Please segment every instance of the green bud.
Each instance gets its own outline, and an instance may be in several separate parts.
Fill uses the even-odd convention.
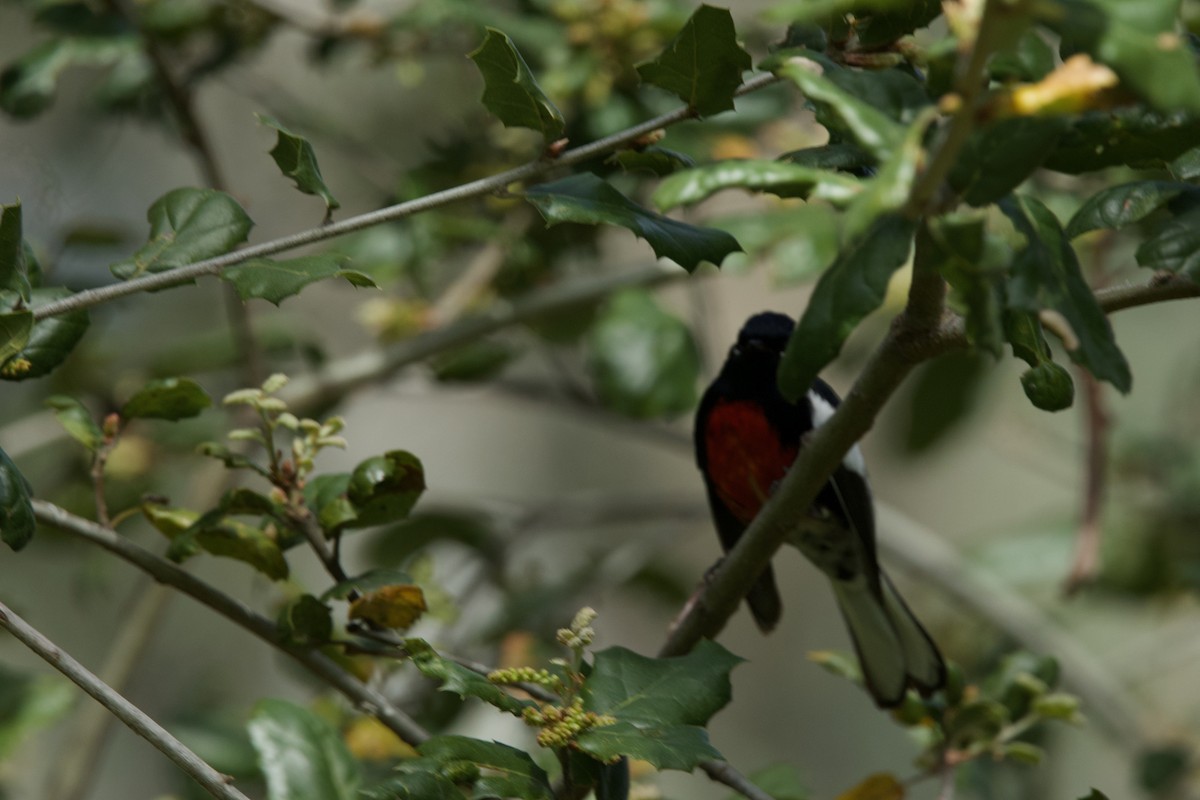
[[[1022,386],[1027,396],[1033,405],[1042,410],[1054,412],[1066,409],[1072,405],[1074,396],[1074,387],[1070,374],[1062,367],[1050,361],[1046,361],[1022,374],[1021,379]]]

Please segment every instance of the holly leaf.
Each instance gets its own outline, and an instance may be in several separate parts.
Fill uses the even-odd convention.
[[[276,629],[288,643],[304,646],[319,646],[330,642],[333,630],[332,614],[328,606],[312,595],[303,594],[284,605],[277,618]]]
[[[918,232],[919,237],[923,236],[922,249],[932,266],[945,278],[954,291],[954,298],[965,310],[965,326],[968,340],[975,346],[999,358],[1003,339],[1001,316],[1003,304],[1002,289],[1007,263],[997,264],[987,257],[985,217],[976,215],[948,215],[930,221],[926,233]]]
[[[223,508],[200,516],[187,530],[172,539],[166,556],[175,561],[182,561],[202,550],[216,556],[231,558],[246,563],[272,580],[282,580],[288,577],[289,567],[278,542],[264,530],[225,515]]]
[[[123,280],[168,270],[227,253],[246,240],[253,223],[241,206],[228,194],[213,189],[181,188],[167,193],[152,204],[147,213],[150,229],[149,240],[128,259],[113,264],[110,268],[114,275]]]
[[[979,207],[995,202],[1015,189],[1039,167],[1054,149],[1069,124],[1067,117],[1014,117],[997,122],[971,134],[948,177],[949,182],[968,204]]]
[[[89,316],[86,310],[80,309],[33,322],[32,317],[26,310],[0,314],[0,379],[16,381],[39,377],[47,374],[63,362],[82,338],[89,325]],[[61,287],[32,289],[27,307],[33,311],[51,302],[71,295],[70,291]],[[0,291],[0,309],[10,309],[22,301],[20,295],[13,291]],[[3,353],[13,348],[23,337],[24,341],[17,353],[11,353],[6,360],[2,358]]]
[[[693,408],[697,397],[696,386],[700,371],[699,354],[688,326],[676,317],[662,310],[647,291],[627,290],[610,298],[588,334],[589,353],[588,367],[602,403],[628,416],[645,418],[681,414]]]
[[[653,194],[653,202],[662,211],[699,202],[724,189],[733,188],[770,192],[781,197],[796,197],[825,200],[836,206],[843,206],[863,191],[863,184],[851,176],[783,161],[749,160],[726,161],[673,174],[661,182]]]
[[[636,150],[630,149],[622,150],[609,157],[607,163],[617,163],[625,172],[643,172],[658,176],[665,176],[681,170],[695,167],[695,161],[685,154],[662,147],[651,146]]]
[[[632,202],[609,184],[591,173],[581,173],[561,180],[532,187],[525,192],[525,199],[535,206],[549,225],[572,222],[595,225],[606,224],[627,228],[640,238],[646,239],[657,256],[671,259],[691,273],[703,260],[719,265],[728,254],[742,250],[735,239],[723,231],[695,227],[654,213]]]
[[[0,75],[0,108],[16,119],[28,119],[37,115],[53,104],[61,75],[71,66],[88,66],[136,69],[146,62],[140,38],[135,34],[114,35],[84,35],[60,35],[47,40],[7,66]]]
[[[481,770],[474,784],[472,798],[520,797],[529,800],[547,799],[553,796],[547,773],[525,752],[495,741],[489,742],[458,735],[439,735],[431,738],[419,746],[418,750],[422,756],[444,767],[463,762],[474,764]]]
[[[501,31],[488,27],[482,44],[468,56],[476,65],[484,79],[485,85],[482,101],[489,111],[498,117],[506,127],[523,127],[541,132],[546,143],[554,141],[562,136],[565,126],[563,115],[544,93],[510,37]]]
[[[637,71],[642,80],[674,93],[702,118],[734,108],[733,95],[742,82],[742,73],[751,68],[752,61],[748,53],[738,45],[733,21],[729,10],[702,4],[693,14],[660,55],[652,61],[638,66]]]
[[[404,648],[413,663],[424,676],[441,682],[441,691],[451,692],[463,698],[474,697],[502,710],[519,716],[524,708],[533,705],[532,701],[520,700],[478,673],[442,657],[427,643],[421,639],[409,638],[404,641]]]
[[[1200,209],[1195,209],[1172,219],[1155,232],[1153,236],[1141,243],[1136,252],[1136,260],[1140,266],[1158,270],[1165,270],[1188,276],[1200,282]]]
[[[324,201],[327,211],[339,208],[340,204],[329,190],[322,177],[313,147],[305,138],[293,133],[272,117],[264,114],[256,114],[260,123],[277,131],[277,141],[270,154],[284,176],[293,180],[297,188],[303,193],[318,196]]]
[[[596,653],[592,671],[581,690],[585,710],[616,718],[616,724],[588,729],[576,739],[580,749],[603,761],[625,756],[647,760],[660,769],[692,770],[700,761],[721,757],[710,744],[703,725],[731,699],[730,672],[742,660],[714,642],[704,640],[688,655],[663,659],[647,658],[619,646]]]
[[[28,300],[32,289],[26,256],[26,248],[22,231],[22,208],[19,201],[12,204],[0,205],[0,289],[16,291],[23,299]],[[0,347],[0,362],[4,361],[3,351]]]
[[[176,421],[182,419],[194,417],[212,404],[211,397],[194,381],[188,378],[172,377],[152,380],[140,389],[122,406],[120,414],[124,419],[146,418]]]
[[[1110,382],[1123,393],[1130,391],[1132,378],[1128,364],[1115,341],[1111,326],[1083,277],[1078,260],[1055,216],[1044,204],[1034,198],[1014,195],[1000,203],[1000,208],[1026,240],[1026,246],[1018,251],[1013,262],[1008,294],[1010,308],[1036,313],[1045,308],[1055,309],[1066,319],[1079,342],[1079,347],[1070,354],[1098,378]]]
[[[1175,181],[1150,180],[1133,182],[1107,188],[1088,198],[1073,216],[1066,227],[1066,236],[1072,239],[1089,231],[1102,228],[1118,229],[1143,219],[1182,193],[1194,193],[1198,190],[1188,184]]]
[[[807,390],[821,369],[836,357],[847,337],[864,317],[882,304],[891,275],[908,260],[915,224],[898,214],[887,214],[876,219],[862,236],[843,249],[834,263],[820,278],[781,360],[779,376],[781,390],[787,398],[798,398]]]
[[[272,800],[356,800],[361,779],[360,769],[339,734],[323,719],[307,709],[281,700],[267,699],[259,702],[247,726],[251,741],[258,754],[259,762]]]
[[[30,541],[36,528],[36,524],[31,501],[32,489],[24,477],[3,449],[0,449],[0,539],[14,551],[19,551]]]
[[[56,418],[70,436],[90,451],[97,451],[104,439],[103,432],[90,413],[78,399],[62,395],[48,397],[45,402],[54,412]]]
[[[262,258],[252,259],[228,268],[221,273],[221,278],[231,284],[243,301],[256,298],[266,300],[277,306],[285,299],[297,294],[305,287],[317,281],[332,278],[343,278],[356,287],[378,288],[375,282],[368,276],[360,272],[342,268],[349,259],[341,255],[327,253],[286,260],[277,260]]]
[[[364,527],[394,522],[405,519],[426,487],[423,468],[418,458],[407,451],[394,450],[361,462],[351,474],[345,494],[355,510],[355,518],[346,527]]]
[[[381,627],[393,629],[406,629],[412,626],[424,613],[427,609],[425,598],[421,588],[414,584],[406,583],[385,586],[367,593],[350,603],[349,618],[353,620],[362,619]]]
[[[370,592],[393,584],[412,584],[412,578],[408,573],[390,568],[378,568],[338,583],[324,592],[320,598],[323,602],[332,599],[344,599],[354,592],[361,594]]]
[[[1158,113],[1141,105],[1104,111],[1092,111],[1070,118],[1070,126],[1062,135],[1044,163],[1047,168],[1076,175],[1118,165],[1150,169],[1162,168],[1195,145],[1200,136],[1200,115],[1190,115],[1180,112]]]

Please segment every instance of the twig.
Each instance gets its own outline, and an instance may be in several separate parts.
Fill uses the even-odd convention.
[[[752,783],[748,778],[726,761],[709,760],[700,763],[700,768],[713,780],[729,787],[750,800],[772,800],[771,795]]]
[[[288,644],[281,639],[273,622],[257,614],[238,601],[171,563],[160,558],[111,530],[74,515],[50,503],[34,499],[33,504],[35,516],[39,521],[80,537],[100,546],[142,570],[159,582],[174,587],[290,656],[326,683],[375,716],[402,739],[410,744],[420,744],[430,736],[422,727],[394,706],[378,691],[356,679],[323,654]]]
[[[174,269],[95,289],[86,290],[42,306],[34,311],[35,321],[77,310],[92,307],[129,295],[168,288],[191,282],[198,278],[218,274],[226,268],[253,258],[268,256],[464,200],[492,194],[512,184],[541,177],[553,171],[587,161],[629,144],[656,130],[695,117],[695,111],[682,107],[591,143],[566,151],[556,159],[540,158],[504,172],[371,212],[300,232]],[[757,90],[778,81],[774,75],[759,75],[744,83],[736,94],[740,96]]]
[[[1085,484],[1082,511],[1076,535],[1073,563],[1063,587],[1064,594],[1071,595],[1095,577],[1100,561],[1101,525],[1100,518],[1107,487],[1109,416],[1107,412],[1102,388],[1098,380],[1086,369],[1078,368],[1076,373],[1082,386],[1087,440],[1085,462]]]
[[[222,800],[249,800],[246,796],[229,784],[230,778],[216,771],[152,719],[90,672],[78,662],[0,602],[0,625],[31,650],[100,703],[134,732],[149,742],[195,780],[211,795]]]

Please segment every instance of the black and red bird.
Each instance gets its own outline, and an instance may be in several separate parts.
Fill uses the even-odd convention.
[[[696,459],[706,484],[712,514],[725,552],[734,546],[794,461],[807,433],[830,419],[840,401],[835,392],[819,378],[797,403],[789,403],[776,386],[779,361],[795,327],[792,319],[780,313],[764,312],[751,317],[744,325],[721,370],[701,400],[695,423]],[[800,525],[790,541],[829,578],[858,655],[866,687],[880,707],[898,705],[909,686],[927,694],[945,684],[945,665],[939,650],[881,570],[877,560],[873,503],[862,456],[856,444],[848,453],[818,495],[815,509],[835,525]],[[764,633],[774,629],[783,611],[771,566],[767,567],[745,597],[756,623]]]

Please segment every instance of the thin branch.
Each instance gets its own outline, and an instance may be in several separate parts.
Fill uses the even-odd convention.
[[[1107,485],[1108,459],[1108,437],[1111,425],[1102,387],[1097,379],[1084,368],[1076,369],[1082,389],[1087,441],[1084,467],[1085,477],[1084,496],[1079,525],[1076,533],[1075,550],[1072,566],[1063,586],[1064,594],[1071,595],[1094,578],[1100,565],[1101,516]]]
[[[700,763],[700,767],[712,780],[727,786],[750,800],[772,800],[772,796],[754,784],[744,775],[730,764],[724,761],[711,760]]]
[[[159,582],[174,587],[290,656],[322,680],[378,719],[407,743],[416,745],[426,740],[430,735],[414,721],[394,706],[378,691],[356,679],[323,654],[288,644],[281,639],[273,622],[249,609],[245,605],[169,562],[151,553],[111,530],[74,515],[50,503],[34,499],[33,506],[35,515],[39,522],[50,525],[94,543],[142,570]]]
[[[1166,301],[1200,297],[1200,282],[1194,281],[1183,275],[1168,273],[1158,273],[1147,283],[1132,283],[1121,286],[1107,287],[1096,291],[1096,298],[1101,308],[1108,313],[1135,307]]]
[[[78,662],[0,602],[0,625],[31,650],[100,703],[134,732],[145,739],[195,780],[211,795],[222,800],[249,800],[246,796],[229,784],[230,778],[216,771],[152,719],[85,668]]]
[[[218,274],[226,268],[253,258],[268,256],[437,208],[459,201],[493,194],[515,183],[542,177],[553,171],[585,162],[630,144],[656,130],[695,117],[693,109],[683,107],[593,142],[564,152],[556,159],[542,158],[495,175],[371,212],[248,247],[199,262],[120,283],[79,292],[34,310],[35,321],[77,310],[93,307],[119,298],[147,291],[154,291],[189,283],[198,278]],[[736,93],[740,96],[760,89],[779,80],[774,75],[759,75],[745,82]]]

